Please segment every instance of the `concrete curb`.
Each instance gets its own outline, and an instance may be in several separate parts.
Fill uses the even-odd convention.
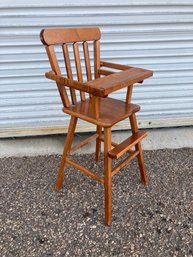
[[[31,137],[2,139],[0,141],[0,158],[5,157],[16,156],[14,157],[29,156],[47,155],[56,154],[61,154],[63,150],[63,146],[65,139],[65,135],[52,135],[48,136]],[[173,149],[187,147],[193,148],[193,127],[181,127],[177,128],[173,128],[153,129],[149,130],[149,136],[143,140],[143,150],[152,150],[169,148]],[[129,131],[113,131],[113,140],[116,142],[120,142],[129,136]],[[76,153],[90,153],[94,152],[96,144],[92,143],[87,145]],[[92,133],[76,133],[74,144],[78,143]]]

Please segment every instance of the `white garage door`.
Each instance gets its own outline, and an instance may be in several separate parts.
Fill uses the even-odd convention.
[[[102,33],[102,49],[101,56],[103,60],[147,68],[154,70],[154,77],[146,81],[143,85],[135,87],[133,97],[133,102],[140,104],[142,109],[138,116],[140,127],[158,127],[192,125],[193,121],[193,0],[180,1],[174,0],[157,2],[152,0],[141,1],[137,0],[120,1],[116,0],[90,1],[75,0],[71,1],[67,0],[43,1],[35,0],[31,1],[21,0],[0,0],[0,7],[0,129],[0,137],[10,136],[61,133],[66,131],[68,123],[68,117],[61,112],[61,103],[54,83],[44,79],[44,72],[50,70],[44,48],[39,39],[39,33],[42,28],[49,27],[69,27],[100,26]],[[79,123],[78,131],[89,131],[93,129],[89,123]],[[117,98],[123,99],[126,91],[123,90],[116,94]],[[120,124],[114,129],[123,129],[127,126],[125,122]]]

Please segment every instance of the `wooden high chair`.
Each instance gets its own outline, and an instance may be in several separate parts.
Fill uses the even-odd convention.
[[[57,29],[45,29],[41,31],[41,41],[45,46],[52,70],[44,75],[48,78],[55,81],[63,104],[63,111],[71,116],[69,127],[56,183],[56,188],[61,189],[64,176],[64,168],[66,163],[74,167],[104,185],[105,201],[105,224],[110,226],[112,219],[112,177],[124,166],[135,157],[137,156],[142,183],[147,184],[147,178],[141,144],[141,140],[148,134],[144,131],[138,131],[135,113],[140,110],[140,106],[131,103],[131,99],[133,84],[138,83],[142,83],[144,79],[152,76],[153,72],[145,69],[102,61],[100,59],[100,32],[99,28],[59,28]],[[96,162],[100,157],[101,142],[104,142],[104,179],[88,169],[69,159],[68,155],[93,140],[96,140]],[[96,133],[72,148],[71,146],[78,118],[96,125]],[[130,120],[132,135],[121,143],[117,144],[111,141],[111,127],[126,118]],[[55,48],[56,45],[60,45],[63,53],[64,61],[67,75],[62,75],[59,65],[62,61],[57,59]],[[108,96],[111,92],[127,87],[127,92],[125,101],[115,99]],[[89,48],[90,43],[93,45],[94,59],[94,78],[92,75],[92,67],[90,63]],[[83,65],[82,61],[80,57],[79,47],[83,47],[84,65],[86,72],[87,82],[83,82],[83,75],[82,71]],[[112,159],[117,159],[127,152],[127,157],[123,160],[117,166],[112,168]],[[77,79],[73,79],[72,62],[74,58],[77,76]],[[73,48],[73,58],[70,58],[69,50],[69,46]],[[78,102],[76,91],[80,92],[80,99]],[[68,95],[70,94],[71,98],[71,104]],[[104,128],[104,137],[101,129]],[[69,94],[67,94],[67,88],[69,88]],[[133,146],[135,150],[132,150]]]

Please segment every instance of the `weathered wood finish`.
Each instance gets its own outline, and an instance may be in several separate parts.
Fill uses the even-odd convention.
[[[144,164],[144,159],[140,141],[146,136],[146,132],[138,130],[135,113],[141,110],[139,106],[131,103],[133,85],[140,82],[153,75],[152,71],[134,67],[102,61],[100,61],[100,30],[97,28],[72,28],[70,29],[46,29],[41,32],[41,39],[46,48],[52,71],[46,73],[46,77],[56,82],[64,106],[63,111],[71,116],[71,119],[66,140],[56,183],[56,188],[61,189],[64,176],[64,169],[66,163],[72,166],[100,183],[104,186],[105,224],[110,225],[112,221],[112,177],[116,174],[129,162],[137,156],[142,181],[145,185],[147,182],[147,177]],[[101,142],[104,142],[104,179],[90,170],[67,158],[73,152],[94,140],[96,140],[96,152],[95,157],[97,162],[100,158]],[[71,148],[74,133],[78,118],[96,125],[96,134],[95,134],[76,145]],[[112,142],[111,135],[111,129],[113,125],[129,117],[130,120],[132,133],[131,137],[119,144]],[[54,48],[55,43],[61,45],[63,53],[67,76],[63,76],[59,67]],[[108,94],[127,86],[126,102],[108,97]],[[69,43],[73,43],[73,49],[77,75],[77,80],[73,79],[71,63],[68,48]],[[94,50],[94,80],[92,80],[92,75],[88,45],[88,41],[92,41]],[[82,70],[79,49],[80,44],[83,47],[84,59],[86,71],[87,82],[83,82]],[[120,157],[125,154],[129,155],[113,168],[111,159]],[[65,87],[69,87],[71,95],[72,104],[70,104]],[[81,101],[77,102],[75,91],[80,90]],[[85,93],[89,93],[91,97],[85,98]],[[102,136],[102,130],[104,127],[104,136]],[[130,148],[135,147],[135,150]],[[106,77],[100,77],[101,75]]]

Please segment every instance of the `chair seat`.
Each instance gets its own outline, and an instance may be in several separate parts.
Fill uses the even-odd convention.
[[[103,127],[110,127],[117,123],[118,122],[128,117],[133,113],[137,112],[140,110],[140,106],[135,104],[128,104],[120,100],[115,99],[108,97],[104,98],[101,98],[99,117],[98,119],[95,118],[92,110],[92,106],[91,100],[90,98],[83,102],[79,102],[75,105],[71,105],[71,106],[67,108],[65,106],[63,109],[64,112],[73,116]]]

